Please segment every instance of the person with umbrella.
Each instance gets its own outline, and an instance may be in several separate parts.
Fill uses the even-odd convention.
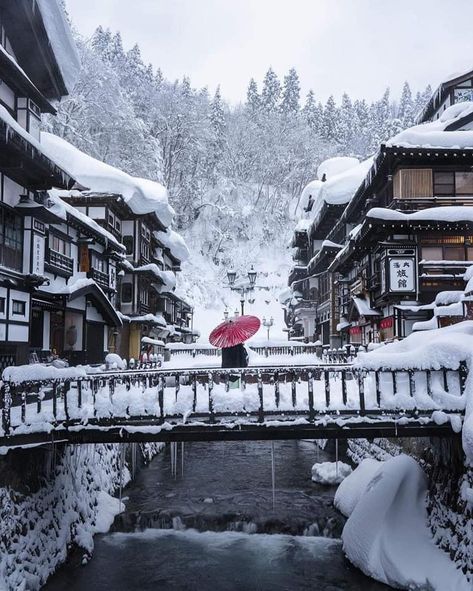
[[[248,339],[256,333],[260,327],[260,321],[256,316],[244,315],[227,319],[213,330],[209,336],[209,340],[212,345],[222,349],[222,368],[244,368],[248,366],[248,354],[243,344]],[[237,382],[238,376],[230,376],[230,382]]]

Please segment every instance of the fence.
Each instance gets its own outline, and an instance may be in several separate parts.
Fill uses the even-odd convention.
[[[49,430],[57,427],[83,429],[87,423],[96,425],[159,424],[200,425],[204,422],[210,425],[240,419],[262,423],[268,420],[288,421],[300,416],[311,422],[318,416],[329,415],[359,417],[391,414],[408,417],[430,416],[439,406],[432,394],[442,390],[449,393],[443,410],[461,411],[460,398],[464,390],[467,370],[464,363],[459,370],[389,369],[369,370],[340,365],[259,367],[239,369],[140,370],[82,376],[76,378],[27,381],[20,384],[4,381],[0,393],[3,437],[18,432]]]

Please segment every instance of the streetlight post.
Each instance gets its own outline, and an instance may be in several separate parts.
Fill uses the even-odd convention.
[[[257,276],[257,271],[255,270],[253,264],[247,273],[248,279],[248,283],[245,285],[235,285],[237,274],[235,270],[231,269],[227,271],[227,275],[228,285],[232,291],[237,291],[240,295],[240,299],[241,315],[244,316],[244,310],[246,298],[247,294],[251,292],[255,289],[255,285]]]
[[[264,316],[262,322],[263,326],[267,329],[267,339],[269,342],[270,330],[271,328],[274,324],[274,320],[272,316],[268,321]]]

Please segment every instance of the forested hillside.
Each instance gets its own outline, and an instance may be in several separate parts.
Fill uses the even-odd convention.
[[[227,265],[244,268],[249,262],[262,265],[261,256],[283,257],[292,226],[287,205],[315,175],[318,164],[329,156],[350,155],[362,158],[374,151],[380,142],[412,123],[416,113],[430,94],[430,87],[414,95],[406,82],[398,102],[393,101],[388,88],[378,101],[352,100],[346,93],[338,105],[332,96],[323,105],[317,98],[317,88],[301,98],[299,76],[293,68],[281,79],[270,67],[262,81],[249,80],[245,104],[231,106],[224,101],[220,88],[211,96],[207,88],[194,88],[189,79],[170,81],[158,70],[144,63],[137,45],[128,51],[124,50],[120,34],[99,27],[89,41],[76,35],[82,63],[82,73],[71,95],[60,103],[57,117],[50,120],[49,129],[88,153],[132,174],[162,181],[169,190],[171,202],[177,213],[176,226],[187,238],[192,254],[182,285],[194,298],[211,300],[219,297],[217,288],[213,294],[207,275],[223,276]],[[207,274],[205,283],[200,283],[204,266]]]

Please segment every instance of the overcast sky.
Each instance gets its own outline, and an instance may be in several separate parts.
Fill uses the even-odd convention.
[[[415,89],[422,88],[428,83],[437,84],[447,75],[473,66],[473,0],[131,0],[66,0],[69,12],[78,30],[88,37],[98,25],[121,31],[126,49],[138,42],[145,60],[162,69],[168,80],[189,75],[194,87],[208,86],[212,92],[219,83],[225,97],[235,103],[244,99],[248,81],[253,75],[259,83],[270,64],[281,78],[290,67],[294,66],[300,75],[303,93],[312,88],[319,99],[324,100],[333,93],[338,101],[345,90],[353,97],[378,98],[388,84],[397,96],[406,78]]]

